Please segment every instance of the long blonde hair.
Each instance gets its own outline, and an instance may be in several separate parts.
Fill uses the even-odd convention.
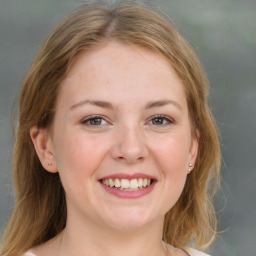
[[[218,183],[221,155],[217,129],[207,101],[209,87],[205,73],[198,59],[188,43],[176,30],[167,18],[150,8],[133,2],[122,2],[114,6],[109,6],[101,4],[91,4],[83,6],[59,25],[46,41],[39,52],[24,81],[19,98],[19,120],[13,157],[13,170],[16,193],[15,207],[4,236],[0,255],[19,255],[30,248],[45,242],[60,233],[65,227],[67,214],[66,209],[65,194],[58,174],[52,174],[44,170],[37,156],[29,134],[30,128],[36,125],[40,127],[49,128],[54,118],[54,110],[61,83],[65,78],[75,58],[82,52],[88,51],[104,41],[114,40],[129,44],[141,46],[165,56],[175,70],[184,85],[193,132],[199,134],[199,150],[197,160],[193,172],[189,175],[183,192],[175,206],[166,214],[163,235],[163,240],[177,247],[182,247],[189,243],[193,243],[196,247],[209,246],[216,235],[216,220],[215,213],[212,203],[212,196]]]

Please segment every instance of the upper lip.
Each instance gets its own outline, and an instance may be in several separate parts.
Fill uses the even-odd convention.
[[[115,173],[117,174],[113,174],[105,176],[100,178],[99,180],[108,179],[127,179],[129,180],[141,178],[145,178],[153,180],[157,180],[156,177],[142,173],[127,174],[123,173]]]

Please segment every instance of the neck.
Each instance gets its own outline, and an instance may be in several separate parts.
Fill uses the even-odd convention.
[[[144,227],[139,228],[127,231],[117,230],[110,228],[95,225],[92,223],[86,223],[86,225],[78,225],[78,223],[67,222],[67,226],[60,236],[61,236],[60,243],[60,251],[59,256],[73,255],[86,256],[84,255],[97,256],[101,255],[110,256],[126,256],[130,255],[137,256],[157,256],[167,255],[162,244],[162,236],[163,220],[159,220],[158,222],[152,223]]]

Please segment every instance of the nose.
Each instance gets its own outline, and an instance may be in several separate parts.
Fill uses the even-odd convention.
[[[141,162],[148,156],[149,152],[146,143],[144,135],[143,137],[143,132],[138,129],[140,128],[120,128],[121,131],[116,134],[115,133],[115,137],[111,153],[113,158],[116,160],[125,162],[129,164],[131,164]]]

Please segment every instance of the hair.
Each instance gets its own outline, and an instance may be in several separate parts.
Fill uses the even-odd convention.
[[[13,156],[13,165],[14,183],[16,190],[16,198],[15,207],[5,233],[0,254],[8,256],[21,254],[30,248],[43,243],[60,233],[65,227],[67,215],[65,195],[58,173],[53,174],[48,172],[43,168],[35,151],[30,135],[30,129],[34,126],[49,128],[53,122],[55,105],[63,81],[67,75],[73,62],[79,54],[86,52],[112,40],[123,43],[142,47],[157,53],[165,57],[177,73],[183,84],[189,111],[193,135],[198,136],[199,144],[198,154],[194,169],[188,176],[183,192],[177,202],[168,212],[165,217],[163,236],[164,241],[180,248],[189,243],[193,244],[196,248],[207,248],[213,241],[217,233],[216,217],[212,202],[212,197],[218,187],[221,156],[218,131],[208,103],[208,97],[209,87],[206,75],[196,55],[191,47],[170,22],[169,18],[150,7],[132,1],[109,6],[102,4],[86,4],[81,7],[69,17],[60,24],[44,43],[26,76],[19,97],[19,117]]]

